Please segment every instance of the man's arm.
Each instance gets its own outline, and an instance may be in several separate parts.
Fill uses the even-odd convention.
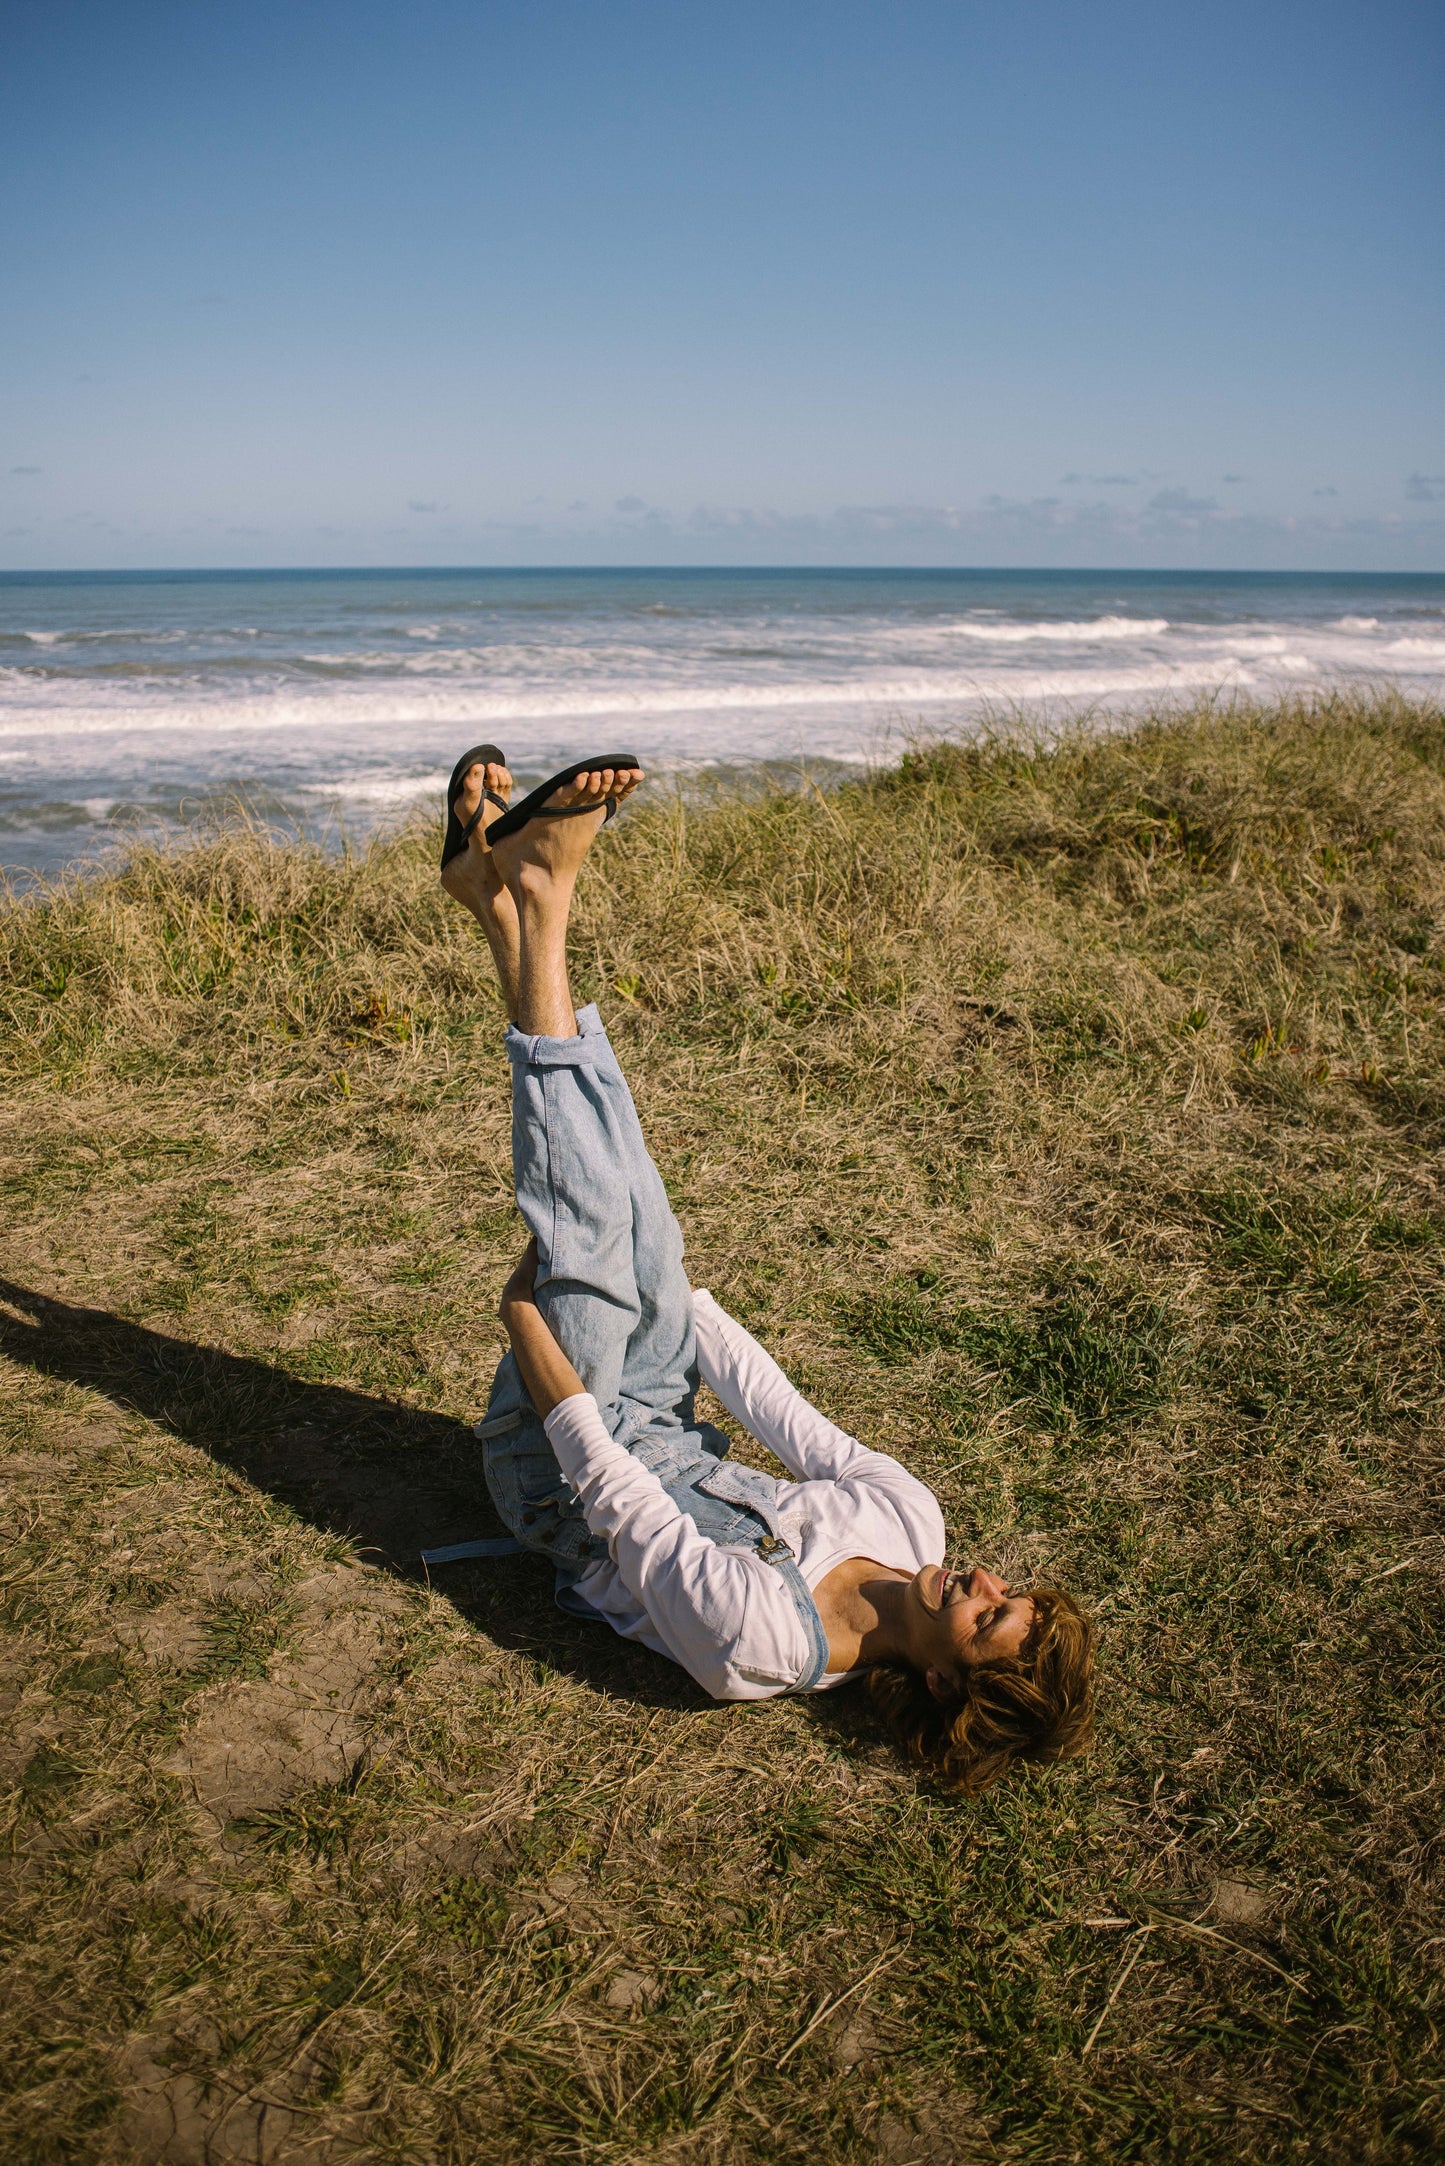
[[[693,1291],[699,1373],[731,1413],[799,1479],[839,1479],[896,1464],[871,1452],[829,1420],[798,1392],[775,1361],[745,1329],[724,1312],[705,1289]]]
[[[560,1402],[586,1392],[586,1387],[555,1338],[535,1302],[534,1289],[538,1257],[536,1239],[532,1240],[503,1289],[499,1304],[499,1316],[508,1332],[515,1358],[535,1410],[544,1421]]]
[[[796,1611],[778,1575],[755,1559],[720,1550],[677,1505],[658,1478],[611,1438],[595,1403],[548,1327],[532,1296],[537,1257],[533,1243],[506,1285],[499,1306],[518,1365],[562,1472],[576,1489],[590,1530],[605,1540],[620,1580],[645,1612],[661,1647],[716,1699],[766,1698],[786,1686],[808,1654]],[[754,1617],[750,1665],[735,1669],[733,1653]]]

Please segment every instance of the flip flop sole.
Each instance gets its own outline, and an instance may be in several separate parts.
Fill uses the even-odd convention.
[[[441,861],[442,869],[467,847],[468,831],[457,818],[453,808],[455,799],[463,779],[470,768],[479,762],[506,766],[505,756],[499,748],[490,743],[471,748],[457,762],[448,785],[445,800],[447,825]]]
[[[531,792],[488,829],[488,839],[492,846],[521,830],[532,818],[598,809],[594,807],[549,808],[546,801],[556,790],[584,773],[605,769],[638,769],[642,764],[631,752],[609,752],[578,760]],[[610,809],[616,801],[609,799],[607,803]]]

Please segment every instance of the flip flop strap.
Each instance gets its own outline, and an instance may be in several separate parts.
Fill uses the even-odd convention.
[[[484,790],[483,796],[476,811],[461,828],[461,837],[464,842],[468,840],[481,817],[486,804],[489,801],[504,813],[509,809],[507,804],[496,791],[489,788]]]
[[[531,818],[553,818],[581,816],[597,811],[596,805],[577,804],[565,807],[541,806],[531,814]],[[610,796],[605,801],[604,825],[615,815],[618,800]]]

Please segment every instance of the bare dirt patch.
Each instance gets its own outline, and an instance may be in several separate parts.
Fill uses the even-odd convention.
[[[0,1459],[0,1485],[10,1480],[18,1483],[54,1479],[64,1474],[73,1463],[68,1459],[53,1453],[42,1451],[16,1451]]]
[[[274,1660],[265,1679],[221,1686],[205,1696],[164,1770],[180,1777],[217,1826],[277,1807],[299,1790],[344,1781],[359,1765],[388,1692],[387,1666],[397,1647],[397,1620],[406,1603],[375,1574],[355,1567],[338,1566],[303,1581],[292,1593],[297,1615],[288,1651]]]
[[[205,1658],[209,1647],[204,1618],[195,1611],[170,1603],[164,1603],[154,1609],[131,1616],[117,1615],[114,1620],[114,1636],[122,1645],[135,1648],[150,1663],[184,1670],[197,1667]]]
[[[308,2105],[329,2074],[329,2064],[320,2052],[303,2052],[292,2065],[267,2078],[263,2086],[185,2069],[188,2058],[212,2066],[223,2045],[215,2027],[200,2023],[178,2033],[141,2036],[130,2040],[117,2059],[117,2073],[126,2097],[117,2132],[136,2156],[153,2166],[285,2166],[286,2161],[330,2162],[356,2158],[365,2127],[359,2119],[349,2130],[337,2116],[328,2131],[319,2134]]]

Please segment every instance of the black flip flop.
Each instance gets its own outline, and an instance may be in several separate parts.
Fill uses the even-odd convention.
[[[487,830],[492,845],[518,832],[532,819],[577,816],[596,811],[597,805],[577,804],[554,808],[545,802],[553,792],[582,774],[606,769],[639,769],[642,763],[632,753],[609,753],[580,760],[552,777],[514,806]],[[605,823],[615,814],[617,800],[610,796],[606,799]]]
[[[508,809],[505,800],[495,791],[486,788],[476,811],[464,826],[454,811],[454,803],[466,773],[476,763],[506,765],[505,755],[495,745],[485,744],[471,749],[456,763],[447,789],[446,800],[447,822],[441,865],[443,869],[456,856],[462,854],[488,800],[504,812]]]

